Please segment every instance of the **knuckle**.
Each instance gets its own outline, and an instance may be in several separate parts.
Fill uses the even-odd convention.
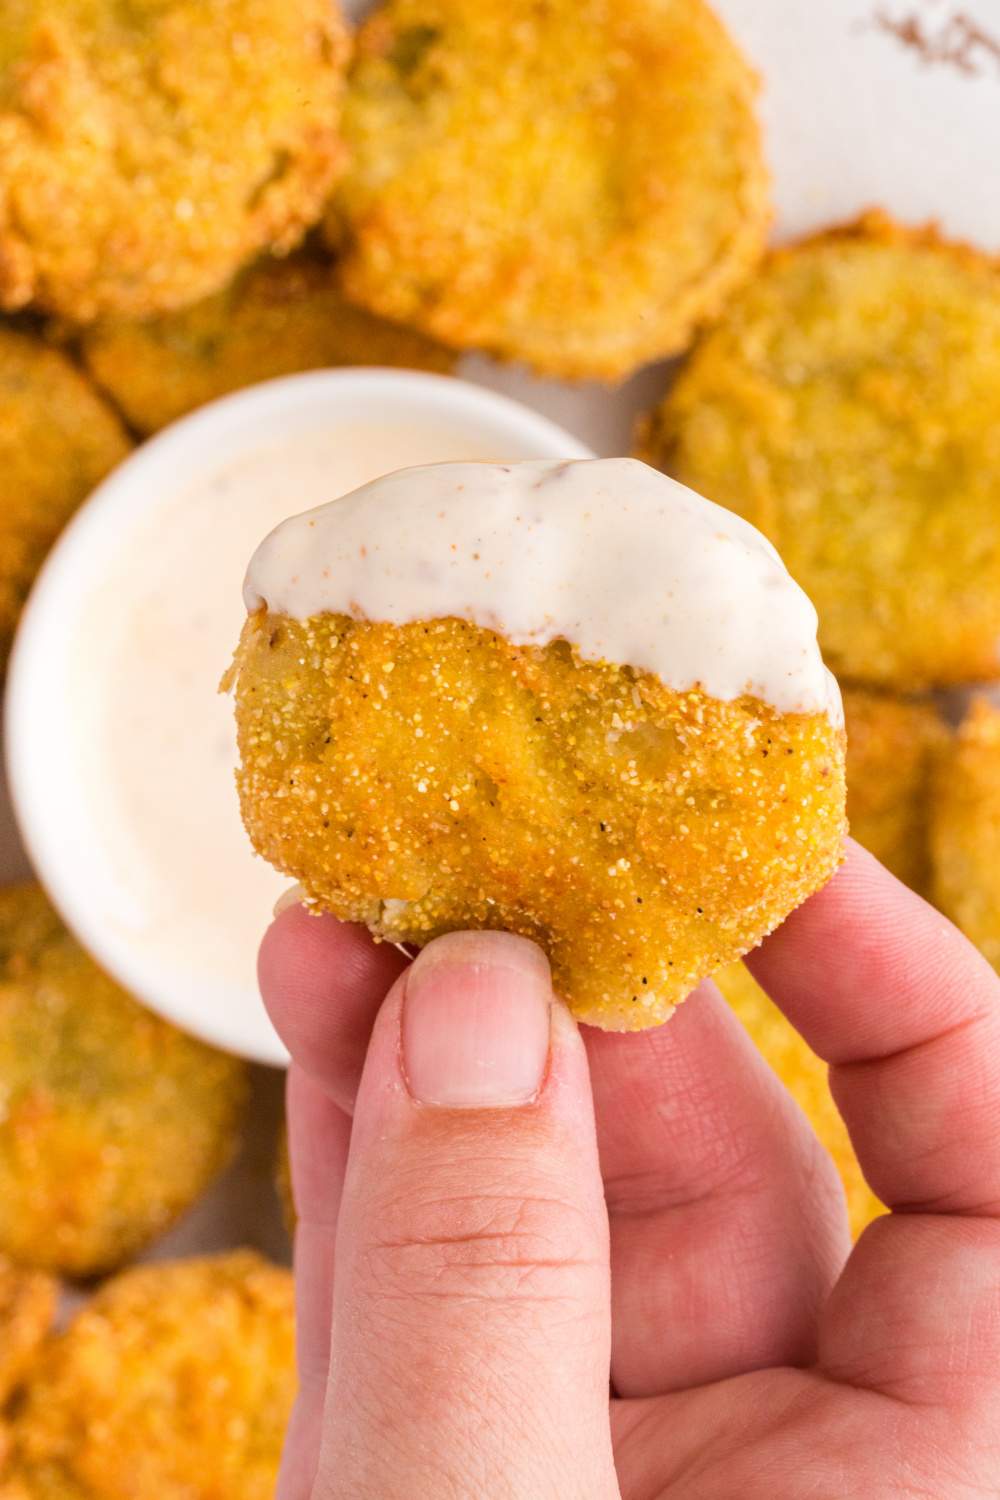
[[[654,1168],[616,1174],[605,1181],[608,1205],[613,1214],[624,1217],[646,1218],[667,1211],[688,1208],[705,1201],[740,1196],[753,1196],[769,1184],[761,1165],[761,1154],[756,1142],[741,1141],[735,1133],[717,1131],[700,1144],[700,1149],[672,1163],[669,1171],[658,1162]]]
[[[599,1269],[594,1230],[586,1211],[543,1187],[527,1193],[510,1191],[472,1192],[447,1184],[438,1189],[397,1196],[378,1219],[380,1231],[366,1251],[370,1283],[383,1297],[478,1298],[502,1301],[555,1301],[579,1297],[578,1272]]]

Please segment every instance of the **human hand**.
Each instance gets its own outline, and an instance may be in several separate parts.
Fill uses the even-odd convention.
[[[260,975],[269,1011],[290,1049],[289,1122],[298,1225],[296,1246],[301,1388],[286,1447],[278,1500],[722,1500],[963,1500],[1000,1494],[1000,980],[952,926],[853,845],[842,871],[750,959],[755,975],[823,1059],[869,1182],[893,1213],[872,1223],[851,1252],[841,1191],[828,1157],[711,985],[703,986],[664,1028],[628,1037],[578,1029],[552,995],[540,950],[506,934],[456,934],[430,945],[413,965],[360,929],[293,909],[278,917],[261,948]]]

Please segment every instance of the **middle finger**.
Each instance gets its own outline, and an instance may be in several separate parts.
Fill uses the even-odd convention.
[[[614,1338],[612,1372],[615,1388],[621,1396],[648,1396],[777,1365],[803,1365],[815,1355],[819,1311],[850,1249],[842,1189],[833,1166],[801,1112],[712,984],[705,984],[659,1029],[625,1036],[586,1030],[611,1231]]]

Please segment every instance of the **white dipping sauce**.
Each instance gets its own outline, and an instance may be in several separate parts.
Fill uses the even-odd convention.
[[[381,472],[445,455],[474,458],[495,456],[495,444],[432,427],[366,427],[299,430],[287,442],[248,450],[241,459],[213,469],[154,514],[105,573],[80,622],[75,669],[75,736],[89,759],[87,784],[100,809],[101,845],[92,853],[93,877],[118,891],[119,923],[131,942],[141,941],[148,962],[176,973],[180,956],[194,981],[254,994],[256,952],[276,899],[289,883],[253,853],[240,820],[234,778],[237,756],[232,702],[217,691],[242,627],[241,585],[248,556],[259,537],[291,511],[333,498]]]
[[[585,657],[645,669],[679,692],[696,687],[725,702],[749,694],[783,712],[823,713],[841,723],[840,690],[819,655],[816,611],[766,539],[749,523],[635,459],[438,464],[386,475],[331,504],[285,521],[261,544],[250,563],[244,593],[247,609],[266,608],[301,620],[326,612],[398,624],[454,616],[500,633],[519,645],[566,639]]]

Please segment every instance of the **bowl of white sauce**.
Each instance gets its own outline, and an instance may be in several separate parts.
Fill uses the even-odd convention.
[[[69,926],[103,966],[149,1007],[217,1046],[269,1064],[287,1059],[263,1009],[256,985],[256,950],[276,899],[289,883],[253,853],[241,824],[234,781],[237,756],[232,704],[218,692],[245,617],[241,591],[246,565],[258,542],[282,519],[333,499],[386,472],[436,461],[591,457],[588,448],[551,421],[503,396],[449,377],[376,369],[316,372],[268,383],[205,407],[141,447],[82,507],[50,555],[24,613],[8,675],[6,707],[7,768],[17,819],[32,862]]]

